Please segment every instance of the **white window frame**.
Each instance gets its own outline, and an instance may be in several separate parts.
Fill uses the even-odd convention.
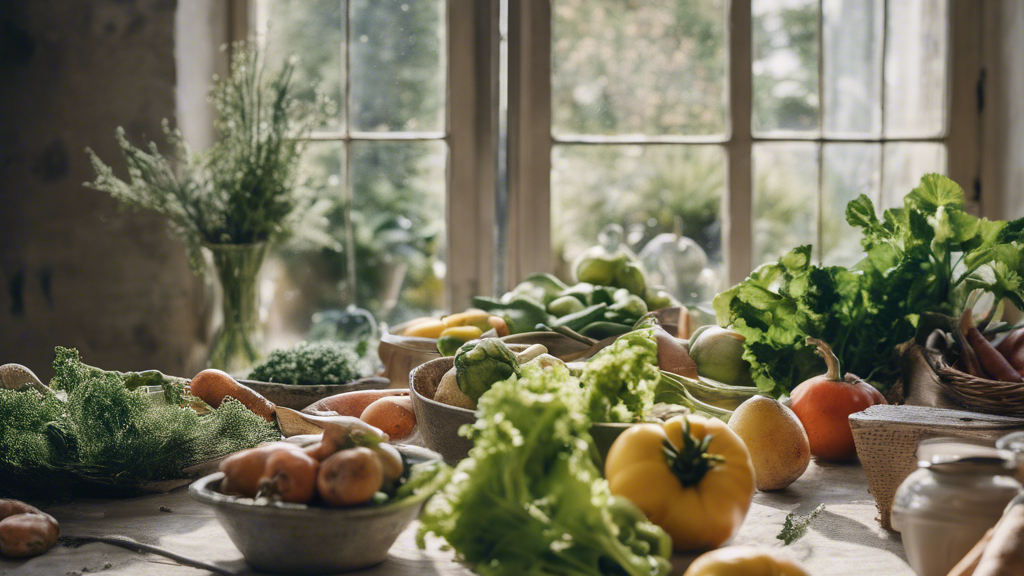
[[[664,137],[636,138],[557,138],[551,135],[551,0],[524,0],[509,2],[509,196],[507,276],[513,283],[531,272],[553,270],[549,213],[538,218],[536,206],[551,206],[550,178],[552,145],[559,144],[623,143],[652,145],[665,144],[718,144],[724,147],[727,166],[726,192],[723,201],[723,250],[727,280],[731,285],[743,280],[751,271],[753,174],[751,155],[754,143],[797,141],[819,143],[819,175],[821,166],[821,144],[835,142],[937,142],[947,144],[947,173],[967,190],[970,210],[981,212],[979,173],[980,149],[978,87],[981,75],[982,4],[973,0],[950,0],[947,129],[935,138],[863,138],[847,139],[815,135],[778,138],[754,137],[751,126],[752,96],[752,29],[751,0],[731,0],[728,4],[728,126],[725,138]]]
[[[447,178],[447,284],[446,304],[453,309],[465,308],[473,295],[503,291],[532,272],[554,270],[551,240],[551,154],[554,143],[595,143],[595,139],[554,138],[551,123],[551,80],[552,0],[508,0],[508,79],[507,155],[503,169],[507,176],[505,254],[497,255],[495,204],[497,186],[498,110],[499,0],[447,0],[447,95],[445,140],[449,147]],[[726,189],[723,201],[723,252],[728,283],[740,282],[751,270],[752,222],[752,146],[757,142],[804,141],[808,142],[925,141],[946,143],[948,174],[967,189],[970,211],[981,212],[987,199],[980,194],[980,140],[979,85],[982,69],[982,29],[984,4],[973,0],[950,0],[947,129],[940,137],[920,139],[846,139],[817,136],[785,138],[755,138],[751,131],[752,89],[752,31],[751,0],[728,1],[728,125],[725,137],[656,137],[623,141],[640,144],[715,144],[723,147],[726,158]],[[233,39],[245,38],[253,23],[250,0],[231,0],[229,27]],[[502,266],[503,287],[494,281],[496,266]]]
[[[492,293],[495,264],[495,172],[496,126],[498,20],[497,1],[446,0],[446,78],[445,127],[440,133],[357,132],[348,127],[334,133],[314,133],[309,140],[343,142],[345,149],[345,196],[357,193],[352,188],[351,152],[353,143],[375,141],[444,141],[449,148],[446,175],[446,286],[445,303],[448,308],[462,308],[473,295]],[[235,40],[246,39],[256,28],[255,0],[231,0],[228,22],[230,37]],[[342,48],[346,61],[344,101],[346,122],[351,121],[348,113],[350,73],[348,44]],[[358,282],[352,258],[346,275]],[[351,228],[347,226],[346,251],[352,251]],[[346,12],[346,23],[351,33],[351,23]]]

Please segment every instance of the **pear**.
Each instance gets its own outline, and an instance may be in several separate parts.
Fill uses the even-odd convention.
[[[763,396],[754,396],[741,404],[734,412],[729,421],[729,426],[744,442],[750,452],[755,472],[757,490],[764,491],[779,490],[787,487],[806,471],[810,460],[810,446],[807,434],[794,412],[774,399]]]

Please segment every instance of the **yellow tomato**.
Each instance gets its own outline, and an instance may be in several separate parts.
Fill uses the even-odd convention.
[[[808,576],[807,572],[797,563],[767,550],[762,550],[750,547],[728,547],[706,553],[695,560],[683,576]]]
[[[754,472],[749,452],[741,439],[721,421],[697,416],[678,416],[662,424],[641,424],[630,427],[619,436],[613,444],[606,459],[605,472],[612,493],[630,499],[655,523],[664,529],[672,538],[674,549],[681,551],[710,549],[720,546],[737,532],[749,509],[755,490]]]

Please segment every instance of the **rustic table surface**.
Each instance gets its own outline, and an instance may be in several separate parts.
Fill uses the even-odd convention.
[[[877,515],[861,466],[812,465],[805,475],[786,490],[773,493],[758,493],[742,529],[729,545],[756,545],[782,549],[782,542],[776,539],[787,512],[809,513],[821,502],[827,507],[812,524],[808,534],[784,550],[804,564],[813,576],[862,575],[912,576],[899,535],[883,531],[876,520]],[[121,500],[82,500],[46,510],[60,520],[62,535],[77,537],[114,536],[128,538],[210,566],[222,574],[254,574],[214,517],[212,510],[192,501],[184,488],[165,494]],[[45,555],[24,562],[0,561],[0,575],[80,576],[96,573],[107,575],[164,576],[207,574],[212,571],[188,567],[158,555],[130,551],[104,543],[88,543],[75,546],[59,545]],[[442,551],[437,541],[430,542],[426,551],[415,547],[415,522],[398,540],[385,563],[357,574],[366,575],[463,575],[471,572],[453,560],[452,553]],[[678,555],[673,560],[674,574],[682,574],[693,557]]]

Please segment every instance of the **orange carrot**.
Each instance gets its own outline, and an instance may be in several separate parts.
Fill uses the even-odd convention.
[[[1024,335],[1024,328],[1018,328],[1018,329],[1011,331],[995,348],[1009,361],[1013,353],[1019,346],[1018,345]]]
[[[391,396],[409,395],[409,389],[387,389],[383,390],[365,390],[342,393],[322,399],[308,406],[302,410],[303,413],[324,412],[334,412],[339,415],[359,418],[368,405],[381,398]]]
[[[207,369],[196,375],[190,383],[191,394],[199,398],[214,408],[218,408],[225,398],[229,396],[240,402],[253,412],[269,421],[273,421],[277,406],[252,389],[239,383],[232,377],[223,371],[212,369]]]
[[[1013,367],[984,337],[976,327],[972,326],[967,330],[967,340],[977,356],[979,362],[984,370],[995,379],[1008,382],[1024,382],[1024,379]]]

